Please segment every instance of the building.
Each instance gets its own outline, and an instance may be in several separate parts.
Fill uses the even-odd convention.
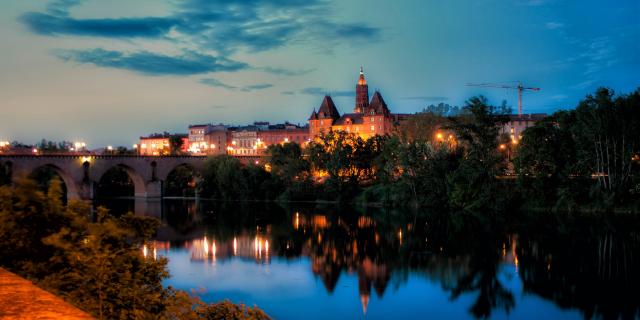
[[[231,155],[238,156],[257,156],[259,153],[258,148],[260,147],[258,143],[258,132],[259,128],[253,124],[249,126],[239,127],[231,132],[231,142],[227,149],[227,153]]]
[[[382,135],[391,134],[394,126],[394,116],[390,111],[380,92],[376,91],[370,101],[368,88],[362,67],[356,87],[356,95],[353,113],[346,113],[341,115],[330,96],[325,96],[318,110],[314,109],[309,119],[309,132],[312,137],[316,136],[322,132],[327,132],[333,130],[339,130],[354,133],[363,138],[367,138],[377,135]]]
[[[228,154],[236,156],[259,156],[263,155],[267,148],[271,145],[282,143],[294,142],[304,146],[310,139],[309,128],[288,123],[271,125],[267,122],[256,122],[252,125],[246,126],[233,129],[231,133],[231,140],[230,144],[227,148]]]
[[[500,134],[504,134],[508,135],[513,143],[518,143],[522,137],[522,133],[529,127],[533,126],[537,122],[547,117],[547,114],[525,114],[521,115],[509,115],[509,121],[500,127]]]
[[[189,125],[188,145],[188,149],[191,154],[198,155],[214,155],[225,154],[227,151],[227,144],[229,140],[229,130],[223,125],[202,124],[200,125]]]
[[[302,127],[288,123],[283,124],[269,125],[267,129],[258,131],[258,139],[261,146],[265,149],[269,146],[274,144],[283,143],[294,142],[302,146],[309,142],[311,137],[310,135],[308,126]]]
[[[189,144],[187,134],[170,134],[166,132],[161,134],[156,133],[145,137],[140,137],[139,148],[139,155],[150,155],[154,156],[169,155],[176,153],[172,148],[171,139],[180,138],[182,141],[180,152],[187,152]]]

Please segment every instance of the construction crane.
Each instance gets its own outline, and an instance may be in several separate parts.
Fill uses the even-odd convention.
[[[534,87],[528,87],[524,86],[520,81],[517,85],[509,85],[497,83],[489,83],[471,84],[467,84],[467,86],[482,87],[496,88],[513,89],[518,89],[518,116],[522,116],[523,112],[522,103],[522,97],[523,91],[527,90],[534,91],[538,91],[542,89]]]

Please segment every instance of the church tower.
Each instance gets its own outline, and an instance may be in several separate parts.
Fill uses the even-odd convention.
[[[358,82],[356,88],[356,100],[354,109],[354,113],[364,113],[368,107],[368,103],[369,99],[368,94],[368,86],[366,82],[362,66],[360,72]]]

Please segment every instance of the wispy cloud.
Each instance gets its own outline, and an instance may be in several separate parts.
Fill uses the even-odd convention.
[[[545,28],[551,30],[559,29],[560,28],[564,27],[564,24],[559,22],[548,22],[546,23],[545,24]]]
[[[274,86],[273,84],[266,83],[263,83],[259,84],[249,85],[242,88],[241,90],[247,92],[253,91],[266,89],[270,88]]]
[[[232,71],[236,71],[247,69],[248,65],[244,63],[231,60],[226,58],[207,55],[191,52],[186,52],[181,55],[175,56],[164,55],[145,51],[130,53],[125,53],[117,51],[111,51],[98,48],[89,50],[57,50],[56,55],[63,60],[85,64],[92,64],[101,67],[105,67],[129,70],[138,73],[148,75],[187,75],[202,74],[211,72]]]
[[[381,30],[364,22],[340,22],[332,20],[327,13],[331,11],[330,3],[320,0],[227,0],[221,1],[189,0],[174,2],[173,12],[163,17],[96,18],[86,19],[71,17],[69,11],[73,5],[77,5],[81,1],[73,0],[58,0],[50,3],[47,12],[29,12],[21,16],[20,20],[34,33],[49,36],[85,36],[121,39],[132,38],[163,39],[178,42],[186,43],[202,52],[213,50],[222,55],[228,55],[240,49],[250,52],[265,51],[307,41],[312,41],[332,46],[362,40],[372,40],[380,35]],[[264,71],[286,75],[296,75],[298,72],[275,68]]]
[[[219,80],[212,78],[205,78],[198,81],[201,83],[210,86],[215,87],[219,87],[232,90],[237,88],[237,87],[224,83]]]
[[[37,34],[49,36],[58,36],[62,35],[119,38],[160,38],[165,36],[177,21],[170,18],[158,18],[154,17],[138,18],[98,19],[76,19],[65,16],[59,16],[43,13],[32,12],[25,14],[20,18],[29,28],[33,32]]]
[[[308,87],[299,91],[299,93],[309,95],[330,95],[336,97],[354,96],[356,92],[352,91],[348,91],[330,90],[324,88],[318,87]]]
[[[564,100],[568,98],[568,95],[564,94],[555,94],[550,97],[550,99],[557,101],[559,101]]]
[[[445,101],[449,99],[449,97],[441,96],[406,96],[408,97],[404,97],[401,99],[410,100],[418,100],[423,101],[434,102]]]
[[[299,76],[303,75],[308,74],[316,70],[315,68],[311,69],[307,69],[295,70],[288,69],[275,67],[265,67],[261,68],[258,68],[261,70],[268,73],[277,75],[290,76]]]
[[[265,83],[254,84],[241,87],[236,86],[225,83],[217,79],[213,78],[204,78],[198,81],[205,85],[213,87],[218,87],[230,90],[234,90],[239,89],[240,91],[249,92],[253,91],[266,89],[270,88],[274,86],[273,84]]]

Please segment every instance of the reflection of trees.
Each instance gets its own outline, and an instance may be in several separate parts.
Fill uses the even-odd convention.
[[[637,272],[640,268],[637,257],[640,247],[637,231],[626,237],[624,233],[608,233],[581,235],[552,233],[544,236],[529,236],[520,248],[521,266],[520,273],[525,291],[534,293],[552,301],[563,308],[579,308],[586,318],[624,319],[640,317],[640,300],[635,292],[640,284],[640,278]]]
[[[478,296],[470,310],[473,315],[479,318],[488,318],[491,314],[493,309],[499,308],[504,309],[507,313],[515,306],[515,302],[513,294],[501,284],[497,277],[499,266],[497,256],[488,254],[490,255],[485,257],[476,256],[472,257],[468,272],[458,279],[456,285],[450,289],[452,298],[456,300],[462,293],[478,291]]]

